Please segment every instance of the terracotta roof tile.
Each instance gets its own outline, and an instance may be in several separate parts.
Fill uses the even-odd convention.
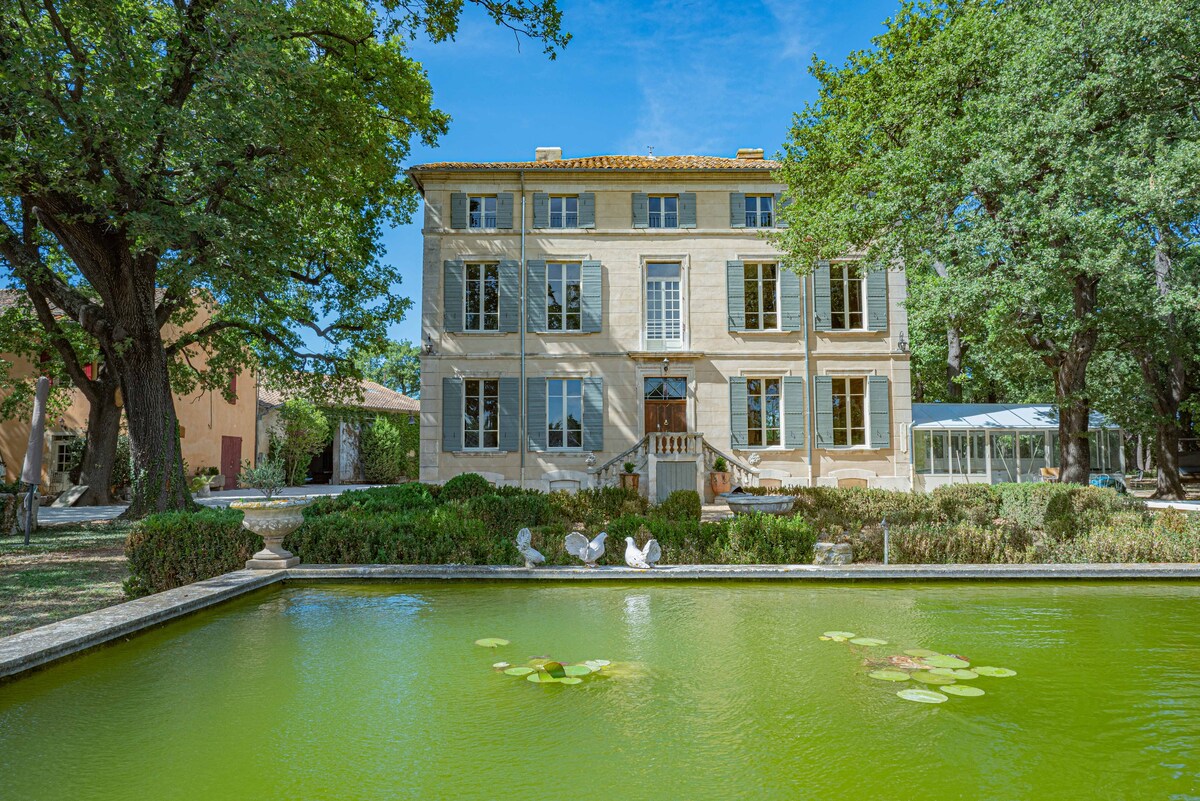
[[[385,387],[375,382],[364,380],[361,385],[363,397],[361,401],[348,400],[346,406],[373,411],[400,412],[419,412],[420,406],[419,401]],[[260,384],[258,388],[258,404],[270,408],[281,405],[287,399],[287,395],[279,390],[267,387]]]
[[[663,156],[605,155],[545,161],[503,162],[438,162],[414,166],[413,171],[430,172],[434,171],[517,170],[571,170],[630,171],[653,170],[669,171],[684,170],[706,171],[713,170],[774,170],[780,166],[780,162],[764,159],[743,159],[693,155]]]

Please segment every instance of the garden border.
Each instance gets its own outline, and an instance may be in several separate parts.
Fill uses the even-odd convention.
[[[0,680],[8,679],[258,589],[285,581],[412,580],[654,581],[663,580],[770,580],[851,582],[855,581],[1024,580],[1146,580],[1157,581],[1200,579],[1200,564],[1156,564],[906,565],[867,564],[840,566],[794,565],[672,565],[644,571],[625,567],[537,567],[453,565],[304,565],[282,570],[241,570],[0,638]]]

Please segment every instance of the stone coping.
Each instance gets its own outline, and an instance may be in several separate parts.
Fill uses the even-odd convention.
[[[1200,579],[1200,564],[1045,564],[1023,565],[893,565],[863,564],[842,566],[810,565],[675,565],[643,570],[621,567],[538,567],[454,565],[304,565],[278,570],[240,570],[5,637],[0,639],[0,680],[11,677],[281,581],[416,580],[650,581],[673,580],[739,580],[844,581],[1061,580],[1135,580],[1158,581]]]

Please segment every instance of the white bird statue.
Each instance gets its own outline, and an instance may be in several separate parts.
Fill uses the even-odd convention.
[[[545,562],[545,556],[531,546],[531,531],[527,528],[522,528],[518,533],[516,539],[517,547],[518,551],[525,561],[525,568],[532,568]]]
[[[602,532],[589,542],[585,536],[577,532],[571,532],[566,536],[564,548],[568,553],[582,560],[587,567],[597,567],[596,561],[604,554],[605,546],[606,532]]]
[[[645,548],[639,549],[632,537],[626,537],[625,562],[631,567],[641,569],[651,569],[655,563],[661,559],[661,548],[655,539],[650,539],[646,544]]]

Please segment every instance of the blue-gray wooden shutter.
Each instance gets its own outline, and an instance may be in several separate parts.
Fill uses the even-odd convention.
[[[890,448],[890,422],[889,379],[884,376],[870,376],[868,380],[869,410],[869,445],[874,448]]]
[[[453,229],[463,229],[467,228],[468,196],[464,193],[455,192],[451,194],[450,201],[450,227]]]
[[[464,323],[463,309],[464,301],[464,283],[465,263],[460,260],[448,260],[444,262],[443,279],[443,327],[446,332],[457,333],[462,332]]]
[[[520,262],[513,260],[502,260],[498,266],[500,287],[499,302],[499,331],[503,332],[514,333],[519,331],[520,319]]]
[[[504,377],[499,379],[498,384],[499,394],[498,398],[499,412],[499,450],[508,452],[517,451],[519,444],[520,396],[519,377]]]
[[[589,377],[582,380],[583,430],[583,449],[595,452],[604,451],[604,383],[601,377]]]
[[[533,223],[532,227],[536,229],[549,228],[549,197],[548,193],[534,192],[532,198],[532,205]]]
[[[744,448],[748,446],[747,397],[747,379],[740,377],[730,377],[729,382],[730,406],[730,438],[731,448]]]
[[[632,228],[649,228],[649,223],[648,194],[644,193],[632,193]]]
[[[786,221],[780,213],[785,206],[790,204],[790,200],[786,199],[783,193],[776,193],[774,199],[774,213],[773,215],[775,227],[788,227]]]
[[[596,210],[594,193],[588,192],[578,194],[578,227],[590,229],[595,227],[595,216]]]
[[[733,331],[743,330],[745,326],[745,309],[744,264],[741,260],[728,260],[727,265],[727,296],[728,318],[728,330]]]
[[[874,331],[886,331],[888,327],[888,310],[887,269],[871,269],[865,274],[867,318],[867,329]]]
[[[833,415],[832,378],[828,376],[815,376],[814,381],[814,398],[816,406],[816,438],[815,445],[819,448],[832,448],[834,443],[833,432]]]
[[[496,225],[497,229],[512,229],[514,217],[514,198],[512,193],[497,193],[497,212],[496,216],[497,220]]]
[[[678,194],[678,228],[697,228],[697,216],[696,193],[692,192]]]
[[[546,278],[546,262],[542,260],[526,260],[526,324],[528,332],[540,332],[546,330],[546,309],[547,301]]]
[[[784,446],[788,448],[803,448],[805,444],[806,430],[805,397],[805,378],[798,376],[784,376],[783,381],[783,388]]]
[[[803,325],[801,300],[802,284],[802,278],[797,272],[780,263],[777,268],[779,272],[780,290],[780,326],[783,331],[801,331]]]
[[[730,224],[732,228],[744,228],[746,223],[745,202],[745,193],[732,192],[730,195]]]
[[[581,268],[581,331],[591,333],[596,333],[602,331],[603,297],[602,265],[600,261],[582,261]]]
[[[818,262],[813,273],[813,298],[814,330],[821,331],[831,330],[831,305],[830,282],[830,267],[828,262]]]
[[[442,386],[442,451],[461,451],[463,447],[463,382],[461,378],[451,377],[443,377]]]
[[[533,451],[544,451],[547,447],[547,385],[545,377],[526,377],[526,427],[528,442],[528,450]]]

